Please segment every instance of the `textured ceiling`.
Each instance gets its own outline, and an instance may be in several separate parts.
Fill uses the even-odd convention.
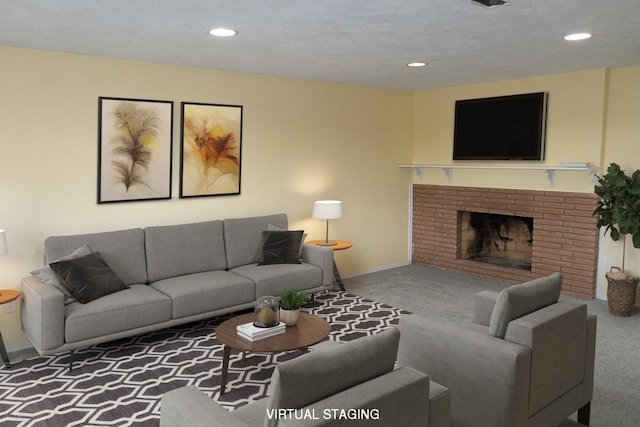
[[[489,8],[464,0],[116,0],[0,0],[0,45],[23,47],[153,62],[406,90],[415,90],[509,79],[597,68],[640,65],[640,0],[511,0],[506,5]],[[207,30],[219,26],[237,29],[238,36],[223,39],[210,37]],[[564,42],[563,36],[572,32],[591,32],[594,38],[580,42]],[[430,66],[410,69],[405,63],[425,60]]]

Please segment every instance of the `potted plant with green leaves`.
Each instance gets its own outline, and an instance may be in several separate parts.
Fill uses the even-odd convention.
[[[622,267],[613,267],[606,275],[608,285],[607,296],[610,312],[617,316],[629,316],[635,307],[637,285],[640,279],[627,273],[625,269],[626,247],[626,236],[631,235],[634,248],[640,248],[640,170],[636,170],[631,176],[626,175],[617,163],[610,163],[606,174],[598,178],[598,182],[593,191],[601,198],[593,214],[598,218],[597,227],[605,227],[605,232],[608,232],[612,240],[616,241],[623,240]]]
[[[307,293],[303,292],[299,292],[294,289],[286,289],[281,291],[280,296],[280,321],[284,322],[288,326],[293,326],[298,322],[301,307],[309,301],[309,297]]]

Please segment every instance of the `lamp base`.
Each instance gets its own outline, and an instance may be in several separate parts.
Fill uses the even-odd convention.
[[[316,244],[320,246],[332,246],[337,245],[337,242],[333,241],[326,241],[322,242],[317,242]]]

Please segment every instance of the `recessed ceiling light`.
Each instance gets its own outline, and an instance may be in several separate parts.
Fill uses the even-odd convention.
[[[575,33],[573,34],[565,35],[564,40],[571,41],[578,41],[588,39],[592,37],[593,36],[589,33]]]
[[[407,64],[408,67],[423,67],[427,65],[427,63],[425,62],[412,62]]]
[[[235,35],[238,33],[234,30],[225,28],[216,28],[209,31],[209,34],[219,37],[230,37]]]

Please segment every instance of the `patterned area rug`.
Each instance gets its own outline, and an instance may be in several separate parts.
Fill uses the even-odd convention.
[[[222,345],[216,340],[215,327],[230,316],[226,316],[172,328],[141,336],[116,341],[76,351],[76,359],[73,372],[68,370],[69,354],[34,357],[13,366],[0,369],[0,423],[3,427],[16,426],[44,426],[51,427],[74,426],[159,426],[160,399],[167,391],[187,385],[194,385],[228,409],[233,409],[265,397],[274,365],[301,355],[299,351],[272,354],[250,353],[242,360],[240,353],[232,353],[229,367],[227,387],[224,396],[219,397],[219,385],[222,362]],[[326,319],[332,328],[329,339],[343,342],[378,333],[396,324],[405,311],[343,292],[331,292],[317,297],[318,307],[313,309],[313,313]]]

